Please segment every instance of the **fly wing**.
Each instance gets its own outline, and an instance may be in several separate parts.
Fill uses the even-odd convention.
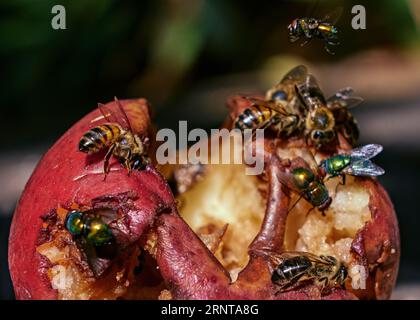
[[[304,81],[307,75],[308,70],[307,69],[304,65],[299,65],[288,72],[282,79],[280,83],[284,83],[289,81],[296,82],[300,82]]]
[[[327,14],[323,17],[322,21],[331,23],[331,24],[335,25],[341,16],[343,12],[343,7],[338,7],[331,12]]]
[[[370,159],[374,157],[378,154],[383,150],[383,146],[378,144],[370,144],[359,147],[360,148],[355,148],[350,151],[350,156],[354,159]]]
[[[328,107],[333,108],[340,108],[345,107],[349,109],[354,107],[364,101],[363,98],[357,96],[353,96],[353,90],[350,86],[345,88],[341,89],[336,93],[332,96],[327,99],[327,103]]]
[[[116,108],[112,109],[111,109],[105,104],[98,103],[98,107],[103,116],[106,120],[107,122],[119,124],[123,129],[127,130],[132,131],[132,128],[129,120],[119,100],[115,97]]]
[[[288,189],[293,191],[299,194],[301,193],[301,189],[300,191],[296,186],[294,181],[294,177],[291,173],[287,172],[281,172],[278,176],[280,183]]]
[[[313,154],[312,153],[309,149],[302,149],[301,152],[301,156],[307,163],[312,172],[316,173],[319,177],[320,176],[319,167]]]
[[[385,173],[384,169],[378,166],[371,161],[369,160],[358,160],[360,161],[355,161],[351,163],[351,165],[344,169],[343,172],[350,175],[357,176],[377,176],[382,175]]]

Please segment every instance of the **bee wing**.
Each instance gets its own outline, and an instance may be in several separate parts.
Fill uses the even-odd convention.
[[[327,99],[327,103],[328,107],[333,108],[341,107],[352,108],[364,101],[364,99],[360,97],[356,96],[353,96],[353,90],[350,86],[345,88],[341,89],[332,96]]]
[[[343,7],[338,7],[331,12],[327,14],[323,17],[322,21],[328,22],[332,24],[336,24],[339,19],[341,16],[343,12]]]
[[[351,165],[344,169],[343,172],[350,175],[357,176],[377,176],[382,175],[385,173],[384,169],[373,163],[372,161],[368,160],[359,160],[351,163]]]
[[[305,78],[305,81],[302,82],[295,85],[296,91],[298,95],[304,104],[309,107],[313,107],[318,104],[326,104],[326,100],[315,77],[309,73]]]
[[[378,154],[383,150],[383,146],[378,144],[368,144],[366,145],[352,149],[350,152],[350,156],[355,159],[370,159],[374,157]]]
[[[307,75],[307,68],[303,65],[299,65],[291,70],[284,76],[280,82],[280,83],[284,83],[288,81],[299,82],[300,82],[304,81]]]
[[[272,254],[271,253],[270,258],[277,263],[278,261],[278,264],[286,260],[299,256],[304,256],[308,258],[311,262],[319,264],[328,265],[331,263],[327,260],[323,259],[319,256],[309,252],[299,251],[286,251],[279,254]]]
[[[127,130],[132,131],[131,123],[130,122],[119,100],[115,96],[115,102],[117,106],[116,110],[111,110],[108,106],[104,104],[98,103],[98,107],[100,111],[106,120],[107,122],[116,123],[120,125],[123,129]]]
[[[267,108],[274,110],[282,115],[286,116],[291,115],[286,111],[285,107],[278,102],[273,101],[269,101],[255,98],[249,97],[243,97],[252,103],[252,105],[259,106]]]
[[[339,99],[340,98],[344,98],[352,96],[354,92],[352,87],[344,87],[346,88],[342,88],[336,92],[333,96],[328,99],[329,100],[333,98]]]

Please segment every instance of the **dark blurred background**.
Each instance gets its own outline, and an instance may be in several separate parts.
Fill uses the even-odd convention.
[[[128,1],[106,0],[64,0],[60,1],[36,0],[1,0],[0,5],[0,97],[1,140],[0,162],[0,299],[13,299],[13,292],[7,267],[7,238],[13,210],[26,181],[40,157],[56,139],[81,117],[96,107],[97,102],[108,102],[115,96],[122,98],[147,97],[153,105],[159,127],[177,128],[179,120],[188,120],[189,129],[197,127],[208,129],[218,127],[226,116],[225,101],[232,94],[263,92],[280,79],[284,73],[297,64],[304,63],[318,79],[327,95],[350,84],[366,101],[353,111],[359,121],[362,134],[360,143],[374,142],[383,144],[386,150],[376,160],[388,173],[379,179],[385,186],[394,202],[400,223],[402,254],[399,278],[394,298],[420,298],[420,276],[419,221],[417,203],[420,195],[417,184],[420,180],[420,0],[352,1],[302,1],[248,1],[200,0],[194,1],[172,0]],[[286,28],[292,19],[307,15],[320,18],[338,7],[343,7],[343,14],[337,23],[341,44],[332,56],[324,51],[322,42],[314,41],[304,47],[289,43]],[[365,5],[367,15],[367,30],[351,29],[351,7],[357,4]],[[66,7],[66,30],[53,30],[51,26],[51,9],[56,3]]]

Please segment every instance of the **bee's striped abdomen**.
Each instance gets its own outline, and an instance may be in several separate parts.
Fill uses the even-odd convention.
[[[240,114],[235,122],[235,127],[242,130],[245,129],[257,129],[265,126],[272,117],[274,113],[272,109],[259,106],[255,105],[245,110],[242,114]]]
[[[79,145],[79,150],[83,152],[90,153],[98,152],[98,151],[110,146],[116,141],[121,134],[121,128],[115,124],[110,123],[98,126],[91,129],[84,134],[80,140]]]
[[[312,265],[310,260],[304,256],[298,256],[293,258],[288,259],[279,264],[279,265],[274,272],[272,276],[272,281],[276,283],[281,283],[285,281],[288,281],[292,279],[296,276],[307,271]]]

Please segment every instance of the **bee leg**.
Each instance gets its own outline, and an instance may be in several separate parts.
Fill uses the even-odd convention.
[[[313,39],[311,38],[309,38],[307,39],[299,45],[302,47],[309,43],[311,39],[312,40]]]
[[[282,292],[288,289],[296,284],[299,280],[305,273],[303,272],[299,274],[290,279],[286,284],[282,285],[279,289],[275,294],[276,295],[277,295]]]
[[[321,291],[322,293],[327,286],[328,286],[328,281],[329,283],[328,277],[325,277],[321,279],[321,282],[323,282],[321,287]]]
[[[131,161],[128,159],[126,159],[124,163],[125,166],[127,170],[128,174],[129,177],[132,170],[131,165]]]
[[[106,179],[107,174],[111,171],[110,170],[109,161],[112,155],[115,148],[115,145],[112,145],[107,152],[104,159],[104,178],[104,182]]]

